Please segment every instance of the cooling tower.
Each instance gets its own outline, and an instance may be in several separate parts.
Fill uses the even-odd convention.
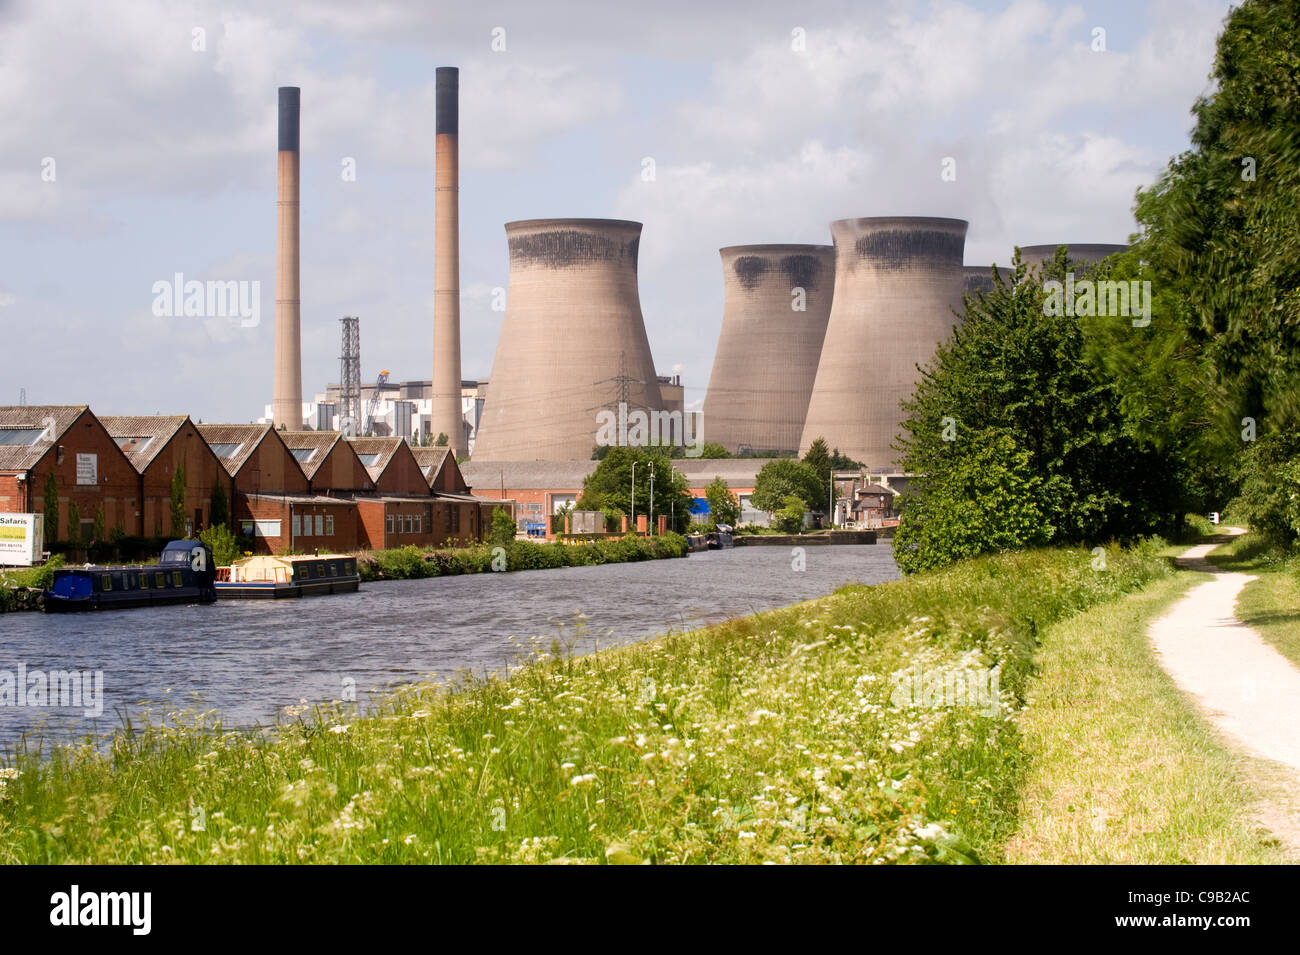
[[[278,93],[277,259],[276,284],[276,329],[272,413],[274,425],[296,431],[302,429],[301,324],[299,234],[299,133],[300,89],[295,87],[280,87]]]
[[[1039,268],[1053,259],[1059,245],[1066,244],[1067,254],[1070,260],[1087,266],[1112,254],[1125,251],[1128,245],[1104,244],[1075,244],[1057,243],[1059,244],[1027,246],[1021,247],[1021,258],[1023,263],[1032,268]]]
[[[636,267],[641,223],[599,219],[546,219],[507,223],[510,269],[507,307],[475,444],[474,460],[588,460],[597,441],[599,411],[616,412],[621,400],[631,409],[661,410],[661,399],[639,301]]]
[[[436,207],[434,333],[434,354],[431,394],[431,429],[434,434],[446,433],[452,453],[459,457],[467,450],[461,402],[461,375],[458,230],[458,69],[440,66],[436,71]]]
[[[800,446],[802,454],[817,437],[874,470],[892,470],[899,454],[890,447],[898,436],[903,415],[899,402],[911,396],[919,375],[916,365],[929,362],[937,345],[949,336],[962,306],[965,278],[962,263],[967,221],[941,218],[884,217],[841,220],[831,224],[836,257],[833,302]]]
[[[756,245],[721,248],[725,295],[722,326],[703,410],[702,438],[721,444],[734,454],[744,447],[754,451],[797,451],[831,309],[836,253],[831,245]]]
[[[967,294],[974,295],[978,292],[982,291],[987,293],[993,290],[994,284],[991,274],[992,266],[963,266],[965,290]]]

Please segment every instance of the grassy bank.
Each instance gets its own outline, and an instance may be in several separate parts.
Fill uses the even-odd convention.
[[[1016,826],[1017,794],[1026,763],[1016,722],[1038,636],[1050,623],[1170,574],[1167,562],[1141,549],[1111,552],[1103,569],[1087,550],[1045,550],[971,560],[942,571],[870,587],[847,587],[829,597],[697,631],[578,658],[543,658],[503,679],[410,687],[365,718],[341,708],[306,709],[270,733],[239,733],[202,717],[181,728],[144,728],[117,736],[106,754],[90,746],[18,753],[0,801],[0,862],[417,862],[434,861],[783,862],[994,861]],[[984,685],[955,677],[999,674],[993,700],[974,694],[945,705],[944,692]],[[940,675],[937,698],[904,695],[903,673]]]
[[[1036,674],[1028,686],[1030,705],[1021,721],[1025,749],[1031,756],[1018,829],[1007,845],[1007,861],[1016,863],[1231,864],[1288,862],[1278,843],[1252,820],[1260,796],[1242,759],[1229,752],[1156,662],[1146,636],[1147,627],[1205,575],[1186,572],[1157,581],[1123,600],[1094,608],[1045,631]]]
[[[1258,575],[1259,579],[1247,585],[1238,599],[1237,615],[1244,624],[1253,628],[1293,664],[1300,668],[1300,557],[1270,546],[1253,533],[1238,537],[1214,550],[1209,557],[1211,561],[1224,569]]]
[[[410,579],[439,576],[591,565],[687,556],[688,544],[683,536],[670,533],[653,537],[628,536],[576,544],[515,540],[503,545],[486,544],[431,550],[410,546],[404,548],[367,552],[359,555],[358,568],[363,580]]]

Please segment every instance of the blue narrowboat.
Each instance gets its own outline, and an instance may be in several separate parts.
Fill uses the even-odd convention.
[[[163,551],[159,564],[152,566],[113,566],[57,569],[49,589],[45,591],[43,609],[47,612],[64,612],[127,608],[171,604],[212,603],[216,598],[216,573],[211,550],[199,540],[183,540],[170,542]]]

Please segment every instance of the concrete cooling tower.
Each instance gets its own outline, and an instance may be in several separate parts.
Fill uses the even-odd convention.
[[[1128,245],[1104,244],[1073,244],[1059,243],[1048,245],[1021,246],[1021,261],[1031,268],[1041,268],[1043,264],[1052,261],[1059,245],[1063,244],[1067,245],[1067,254],[1070,260],[1088,265],[1095,263],[1112,254],[1125,251]]]
[[[950,335],[962,306],[966,280],[962,264],[967,221],[943,218],[884,217],[840,220],[831,224],[836,256],[834,298],[800,446],[802,454],[817,437],[874,470],[893,470],[899,455],[893,449],[903,415],[899,402],[911,396],[919,375],[916,366],[930,361],[937,346]]]
[[[987,293],[994,289],[994,284],[991,274],[992,266],[963,266],[965,290],[968,294],[973,295],[980,291]],[[1004,281],[1007,276],[1003,275]]]
[[[637,270],[640,222],[598,219],[545,219],[507,223],[510,269],[507,307],[475,444],[474,460],[589,460],[597,437],[599,411],[616,412],[621,401],[631,410],[661,410],[662,403],[639,301]]]
[[[754,451],[797,451],[830,313],[835,272],[834,247],[819,245],[756,245],[721,248],[725,295],[722,326],[703,410],[702,439],[720,443],[733,454],[745,448]]]

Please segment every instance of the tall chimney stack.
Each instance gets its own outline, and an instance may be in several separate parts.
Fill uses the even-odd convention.
[[[279,122],[278,127],[276,322],[275,364],[272,410],[274,427],[298,431],[302,426],[301,318],[300,311],[299,201],[299,135],[300,89],[296,87],[280,87],[278,93]]]
[[[446,433],[451,452],[459,457],[466,453],[461,397],[458,200],[458,68],[440,66],[436,71],[436,183],[434,353],[431,395],[431,426],[433,434]]]

